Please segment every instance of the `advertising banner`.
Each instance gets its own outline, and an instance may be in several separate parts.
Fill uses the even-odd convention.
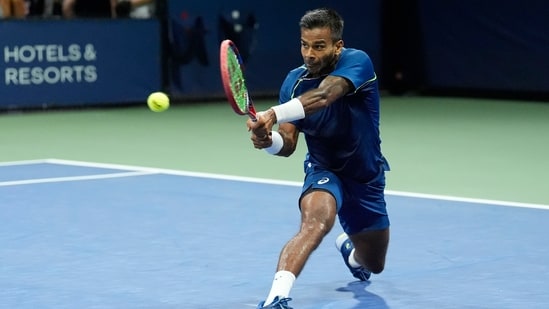
[[[122,19],[120,20],[39,20],[5,21],[0,22],[0,70],[1,74],[0,91],[0,109],[84,105],[95,105],[142,101],[150,92],[158,90],[161,86],[161,49],[158,20],[140,20]]]

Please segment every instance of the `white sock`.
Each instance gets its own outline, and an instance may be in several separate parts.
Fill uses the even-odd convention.
[[[355,258],[354,253],[355,255],[355,249],[353,248],[350,254],[348,259],[348,263],[349,263],[351,267],[356,268],[363,266],[360,263],[359,264]]]
[[[279,271],[275,274],[270,293],[265,301],[265,305],[271,304],[276,296],[283,298],[288,298],[289,294],[294,282],[295,282],[296,278],[294,274],[288,271]]]

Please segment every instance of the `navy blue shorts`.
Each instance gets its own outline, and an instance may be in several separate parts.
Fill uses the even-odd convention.
[[[367,183],[359,183],[351,179],[340,177],[330,171],[318,166],[308,163],[305,168],[305,177],[301,197],[307,192],[313,190],[321,190],[329,192],[336,199],[339,220],[344,232],[350,235],[364,231],[385,229],[390,225],[384,196],[385,182],[385,170],[381,168],[379,174],[373,179]]]

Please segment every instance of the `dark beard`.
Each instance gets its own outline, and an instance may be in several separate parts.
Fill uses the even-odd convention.
[[[326,66],[317,73],[318,77],[319,76],[327,75],[333,71],[334,71],[335,68],[339,58],[337,54],[334,54],[332,60],[331,58],[330,64]]]

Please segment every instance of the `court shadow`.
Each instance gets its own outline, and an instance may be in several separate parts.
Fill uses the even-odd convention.
[[[348,283],[345,287],[336,288],[336,291],[341,292],[353,292],[353,297],[360,302],[350,309],[362,309],[366,308],[373,309],[387,309],[389,308],[387,304],[383,298],[373,293],[367,291],[366,288],[370,285],[370,281],[356,281]]]

